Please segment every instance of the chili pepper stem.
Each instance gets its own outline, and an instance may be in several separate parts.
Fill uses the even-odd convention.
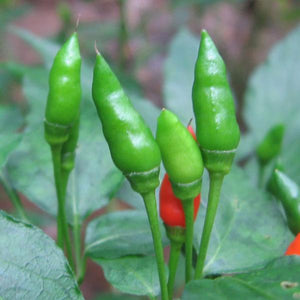
[[[201,241],[200,246],[196,267],[194,279],[199,279],[202,277],[205,260],[209,243],[210,237],[214,222],[218,206],[220,195],[222,185],[224,177],[224,173],[219,173],[209,172],[210,179],[209,196],[204,226],[202,233]]]
[[[58,202],[57,226],[58,227],[57,232],[57,244],[63,251],[64,247],[64,243],[66,244],[67,256],[71,267],[74,271],[74,264],[73,260],[71,244],[68,231],[68,226],[66,218],[65,209],[65,202],[66,180],[63,180],[62,176],[61,167],[61,152],[62,146],[58,145],[56,146],[52,146],[51,148],[53,164],[55,184]]]
[[[194,211],[194,206],[193,199],[187,199],[189,200],[182,201],[184,210],[186,226],[185,245],[185,255],[186,259],[185,272],[185,280],[187,284],[192,278],[193,272],[192,262],[193,244],[193,229],[194,223],[193,219]]]
[[[183,243],[176,241],[171,240],[170,252],[169,263],[168,265],[169,269],[168,289],[168,292],[169,300],[172,300],[173,298],[173,294],[174,284],[176,276],[177,266],[178,268],[178,263]]]
[[[4,173],[2,172],[0,172],[0,182],[4,188],[8,196],[15,208],[17,212],[19,217],[24,221],[26,222],[30,222],[29,221],[25,213],[25,211],[21,201],[15,189],[11,186]]]
[[[161,234],[159,226],[156,201],[155,192],[154,190],[150,192],[142,195],[145,205],[152,234],[158,270],[160,283],[162,300],[168,300],[168,292],[167,285],[165,268],[163,252],[162,241]]]

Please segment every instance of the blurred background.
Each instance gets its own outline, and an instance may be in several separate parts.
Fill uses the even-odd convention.
[[[100,49],[109,60],[139,84],[145,96],[159,106],[162,106],[163,65],[171,39],[181,27],[185,26],[189,28],[191,32],[198,36],[204,27],[213,38],[226,62],[231,78],[232,85],[241,109],[244,90],[248,76],[255,66],[264,60],[271,46],[283,37],[292,28],[296,25],[300,18],[300,0],[274,0],[270,1],[256,0],[230,0],[226,1],[216,0],[124,0],[48,1],[44,0],[34,1],[1,0],[0,13],[0,39],[1,43],[0,56],[1,61],[12,60],[28,64],[38,64],[41,60],[34,50],[19,38],[7,30],[13,25],[27,30],[39,36],[54,40],[61,43],[74,31],[76,20],[80,15],[80,23],[78,29],[82,55],[93,62],[94,56],[94,41],[96,40]],[[4,96],[3,92],[13,81],[1,73],[1,101],[21,101],[22,97],[15,86],[9,89],[12,94]]]
[[[171,42],[175,35],[184,28],[189,30],[199,41],[200,31],[205,28],[211,35],[225,60],[236,100],[238,118],[242,130],[247,133],[247,127],[242,116],[244,94],[249,76],[256,66],[265,60],[271,47],[297,25],[300,19],[300,1],[296,0],[231,0],[226,1],[210,0],[95,0],[51,1],[42,0],[19,1],[0,0],[0,63],[18,62],[19,66],[39,66],[42,62],[42,58],[14,32],[17,27],[62,45],[75,28],[79,17],[78,31],[82,56],[92,65],[95,57],[94,44],[96,40],[100,50],[109,61],[123,82],[159,107],[164,106],[164,73]],[[20,108],[22,113],[26,113],[26,105],[18,72],[8,72],[0,68],[0,104],[13,103]],[[104,292],[111,288],[106,282],[98,266],[93,266],[91,262],[88,266],[87,278],[82,287],[86,299],[94,299],[99,292]],[[44,215],[42,227],[51,235],[56,232],[52,221]],[[4,190],[0,188],[1,208],[8,211],[12,209]],[[26,206],[30,211],[42,213],[37,207],[23,199]],[[177,52],[177,59],[181,60],[181,55]]]

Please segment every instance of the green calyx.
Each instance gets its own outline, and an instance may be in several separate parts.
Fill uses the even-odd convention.
[[[151,132],[138,112],[135,110],[127,96],[124,92],[118,80],[100,53],[97,53],[96,61],[94,69],[93,85],[92,89],[93,97],[102,125],[104,135],[108,143],[113,161],[129,180],[133,189],[142,194],[146,193],[156,188],[159,184],[159,180],[158,176],[161,157],[159,148]]]
[[[298,185],[282,172],[278,170],[274,170],[274,187],[273,192],[275,196],[280,200],[283,206],[286,216],[288,225],[291,231],[296,235],[300,232],[300,196],[299,189]]]
[[[54,62],[49,75],[49,91],[45,115],[45,120],[44,124],[45,128],[45,138],[50,145],[55,145],[64,143],[68,138],[70,129],[78,117],[81,97],[80,73],[81,67],[81,60],[77,33],[74,33],[66,42],[58,52],[54,60]]]
[[[62,169],[69,172],[74,168],[75,164],[75,151],[76,151],[79,134],[79,127],[80,121],[79,123],[79,118],[77,118],[74,124],[70,129],[70,133],[68,137],[68,139],[63,145],[61,154],[62,156]]]
[[[196,122],[196,131],[197,137],[203,157],[204,165],[209,171],[227,174],[230,170],[240,138],[240,131],[236,119],[233,97],[227,78],[226,69],[224,62],[212,40],[206,31],[202,31],[201,41],[195,68],[195,76],[192,93],[193,102],[193,106]]]
[[[267,132],[267,133],[264,138],[259,145],[256,150],[256,154],[260,165],[266,165],[273,159],[278,155],[280,154],[281,148],[285,130],[285,125],[283,124],[278,124],[274,126]]]
[[[176,115],[165,109],[163,109],[158,119],[156,138],[161,151],[163,162],[171,182],[174,194],[181,200],[193,199],[200,193],[201,187],[201,182],[203,170],[203,164],[201,154],[197,144],[187,129],[179,120]]]
[[[44,120],[44,132],[45,140],[47,141],[49,145],[54,146],[61,145],[66,142],[69,136],[70,128],[70,126],[66,126],[52,123],[50,123],[46,120]]]
[[[184,227],[176,226],[170,226],[164,223],[164,225],[166,229],[167,237],[168,237],[170,241],[172,241],[176,243],[184,243],[185,241],[185,236],[186,230]]]

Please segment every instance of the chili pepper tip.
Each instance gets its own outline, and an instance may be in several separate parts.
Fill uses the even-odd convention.
[[[77,32],[79,26],[81,15],[81,13],[78,13],[75,26],[75,32]]]
[[[100,53],[97,47],[97,43],[95,39],[94,48],[97,55],[100,55]]]
[[[190,126],[193,120],[193,118],[191,118],[188,123],[187,126],[187,127]]]

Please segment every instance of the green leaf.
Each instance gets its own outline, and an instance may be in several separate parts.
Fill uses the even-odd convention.
[[[203,299],[207,300],[240,299],[298,299],[300,296],[300,282],[299,277],[300,261],[300,257],[294,256],[287,257],[283,257],[271,263],[264,269],[234,276],[220,277],[214,280],[205,279],[193,281],[186,286],[182,299],[183,300]]]
[[[19,143],[21,139],[21,135],[19,134],[12,134],[14,133],[6,134],[1,134],[0,132],[0,171],[5,164],[8,158],[12,151],[16,148]]]
[[[106,279],[117,289],[125,293],[137,295],[147,295],[153,297],[160,293],[160,288],[155,257],[151,256],[146,257],[134,256],[130,256],[112,260],[103,259],[99,259],[95,260],[103,269]]]
[[[7,134],[15,132],[22,126],[23,122],[23,118],[21,113],[17,106],[11,105],[1,105],[0,108],[0,134]]]
[[[150,228],[146,213],[141,211],[128,210],[126,211],[112,213],[101,216],[89,223],[86,234],[85,251],[86,255],[92,257],[93,259],[98,258],[116,258],[128,255],[141,255],[154,254],[153,242]],[[163,234],[164,240],[165,245],[167,241],[165,234]],[[163,226],[161,226],[161,232],[164,233]]]
[[[48,82],[46,69],[37,76],[33,76],[25,75],[23,82],[23,92],[25,97],[27,101],[28,108],[28,112],[26,116],[26,122],[30,128],[34,128],[37,126],[43,126],[43,122],[45,115],[45,108],[48,90]]]
[[[0,272],[1,276],[0,287],[0,294],[5,299],[83,299],[83,298],[67,261],[64,256],[63,252],[57,247],[52,239],[46,235],[39,229],[31,225],[23,223],[1,211],[0,216]]]
[[[247,270],[252,270],[259,266],[263,266],[275,258],[282,255],[293,238],[281,214],[277,202],[271,200],[268,194],[255,188],[241,169],[233,167],[229,175],[225,177],[218,209],[208,250],[204,272],[207,274],[213,274],[232,273]],[[200,235],[204,221],[207,202],[208,185],[207,173],[203,180],[202,199],[198,217],[195,225],[196,241],[196,246],[198,249],[200,242]]]
[[[246,92],[244,109],[243,114],[249,129],[248,137],[248,143],[245,139],[246,146],[242,145],[243,148],[247,148],[249,153],[256,147],[270,128],[274,125],[281,122],[286,125],[286,131],[283,143],[282,152],[282,161],[285,169],[288,175],[300,184],[300,161],[297,157],[299,156],[300,140],[300,117],[299,102],[300,86],[298,80],[300,73],[300,55],[299,51],[300,35],[300,25],[285,38],[273,47],[266,61],[255,70],[250,79]]]

